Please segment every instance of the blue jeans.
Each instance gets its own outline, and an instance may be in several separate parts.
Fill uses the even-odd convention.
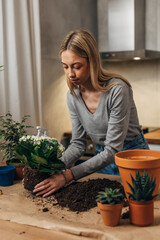
[[[149,147],[147,142],[145,138],[144,137],[143,132],[140,133],[142,134],[140,134],[131,141],[124,143],[124,145],[122,151],[126,150],[141,149],[149,149]],[[114,163],[111,164],[104,168],[98,171],[98,173],[102,173],[112,175],[120,175],[119,172],[118,166]],[[96,144],[96,146],[95,155],[103,151],[104,151],[104,146],[98,145],[100,144]]]

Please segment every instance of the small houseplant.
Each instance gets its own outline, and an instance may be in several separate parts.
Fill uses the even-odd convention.
[[[121,213],[123,205],[124,197],[122,193],[121,194],[120,189],[117,189],[105,188],[105,190],[100,192],[99,193],[96,199],[97,203],[98,208],[99,206],[100,211],[103,221],[104,225],[109,226],[115,226],[119,224]]]
[[[131,175],[132,185],[131,184],[127,182],[127,183],[130,188],[131,192],[128,192],[129,196],[129,201],[130,219],[131,223],[141,226],[146,226],[152,224],[154,220],[154,204],[153,200],[158,194],[153,195],[156,185],[156,179],[153,179],[153,175],[149,176],[149,174],[148,173],[144,171],[144,173],[140,174],[139,170],[138,172],[137,170],[135,178]]]
[[[15,152],[16,157],[25,163],[24,174],[24,188],[28,189],[29,190],[33,190],[35,185],[37,184],[54,173],[58,173],[62,171],[65,167],[64,163],[59,159],[62,155],[64,148],[62,144],[57,141],[57,139],[46,136],[38,136],[28,135],[21,138],[20,137],[19,143],[16,148],[14,154]]]
[[[3,154],[2,161],[4,161],[5,160],[8,166],[9,165],[16,166],[16,172],[15,177],[19,179],[19,178],[22,179],[22,167],[24,167],[24,162],[21,160],[16,158],[15,154],[14,153],[15,148],[17,145],[19,141],[19,137],[20,138],[27,133],[27,129],[30,128],[32,128],[33,127],[25,124],[25,123],[29,116],[30,115],[24,115],[22,118],[21,122],[18,122],[14,120],[11,113],[9,112],[4,116],[0,116],[0,150]]]

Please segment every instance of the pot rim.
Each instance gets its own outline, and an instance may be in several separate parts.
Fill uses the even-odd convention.
[[[153,198],[152,200],[144,201],[137,201],[129,199],[129,203],[139,205],[147,205],[148,203],[148,205],[153,203],[154,202]]]
[[[129,150],[121,151],[115,154],[115,162],[119,167],[135,169],[141,169],[155,168],[160,167],[160,151],[144,149],[138,149],[134,150]],[[133,158],[134,156],[134,160]]]
[[[5,174],[9,173],[13,171],[15,171],[16,167],[14,166],[0,166],[0,174]]]
[[[101,209],[101,208],[105,209],[110,208],[114,207],[113,208],[117,206],[121,206],[122,204],[122,208],[124,206],[124,202],[119,203],[115,204],[103,204],[99,202],[97,202],[97,206]]]

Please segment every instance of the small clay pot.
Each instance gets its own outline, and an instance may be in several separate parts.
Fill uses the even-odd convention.
[[[5,161],[7,162],[5,163],[9,166],[15,166],[16,168],[14,179],[17,180],[22,180],[23,178],[23,170],[25,165],[20,163],[19,163],[17,159],[11,161],[7,160],[9,161]]]
[[[99,202],[97,202],[97,206],[99,207],[100,211],[103,221],[104,225],[109,226],[117,226],[119,223],[122,209],[123,205],[123,203],[116,204],[112,205],[114,204],[103,204]]]
[[[154,202],[153,200],[147,201],[137,201],[129,200],[129,205],[130,219],[131,223],[140,226],[147,226],[152,224],[154,220]]]

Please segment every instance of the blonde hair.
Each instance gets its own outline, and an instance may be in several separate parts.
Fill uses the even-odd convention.
[[[114,86],[120,83],[116,82],[108,84],[106,83],[112,78],[119,78],[123,80],[125,82],[131,87],[130,82],[129,84],[128,80],[117,74],[112,73],[102,68],[100,58],[100,56],[97,44],[93,36],[88,31],[84,29],[79,29],[81,30],[76,30],[69,33],[64,39],[61,45],[60,50],[60,56],[64,50],[70,50],[72,51],[80,57],[86,58],[88,62],[90,67],[90,71],[91,81],[92,85],[96,90],[104,92],[108,91]],[[74,90],[76,88],[78,88],[67,79],[67,83],[69,88],[71,92],[71,94],[75,95]]]

